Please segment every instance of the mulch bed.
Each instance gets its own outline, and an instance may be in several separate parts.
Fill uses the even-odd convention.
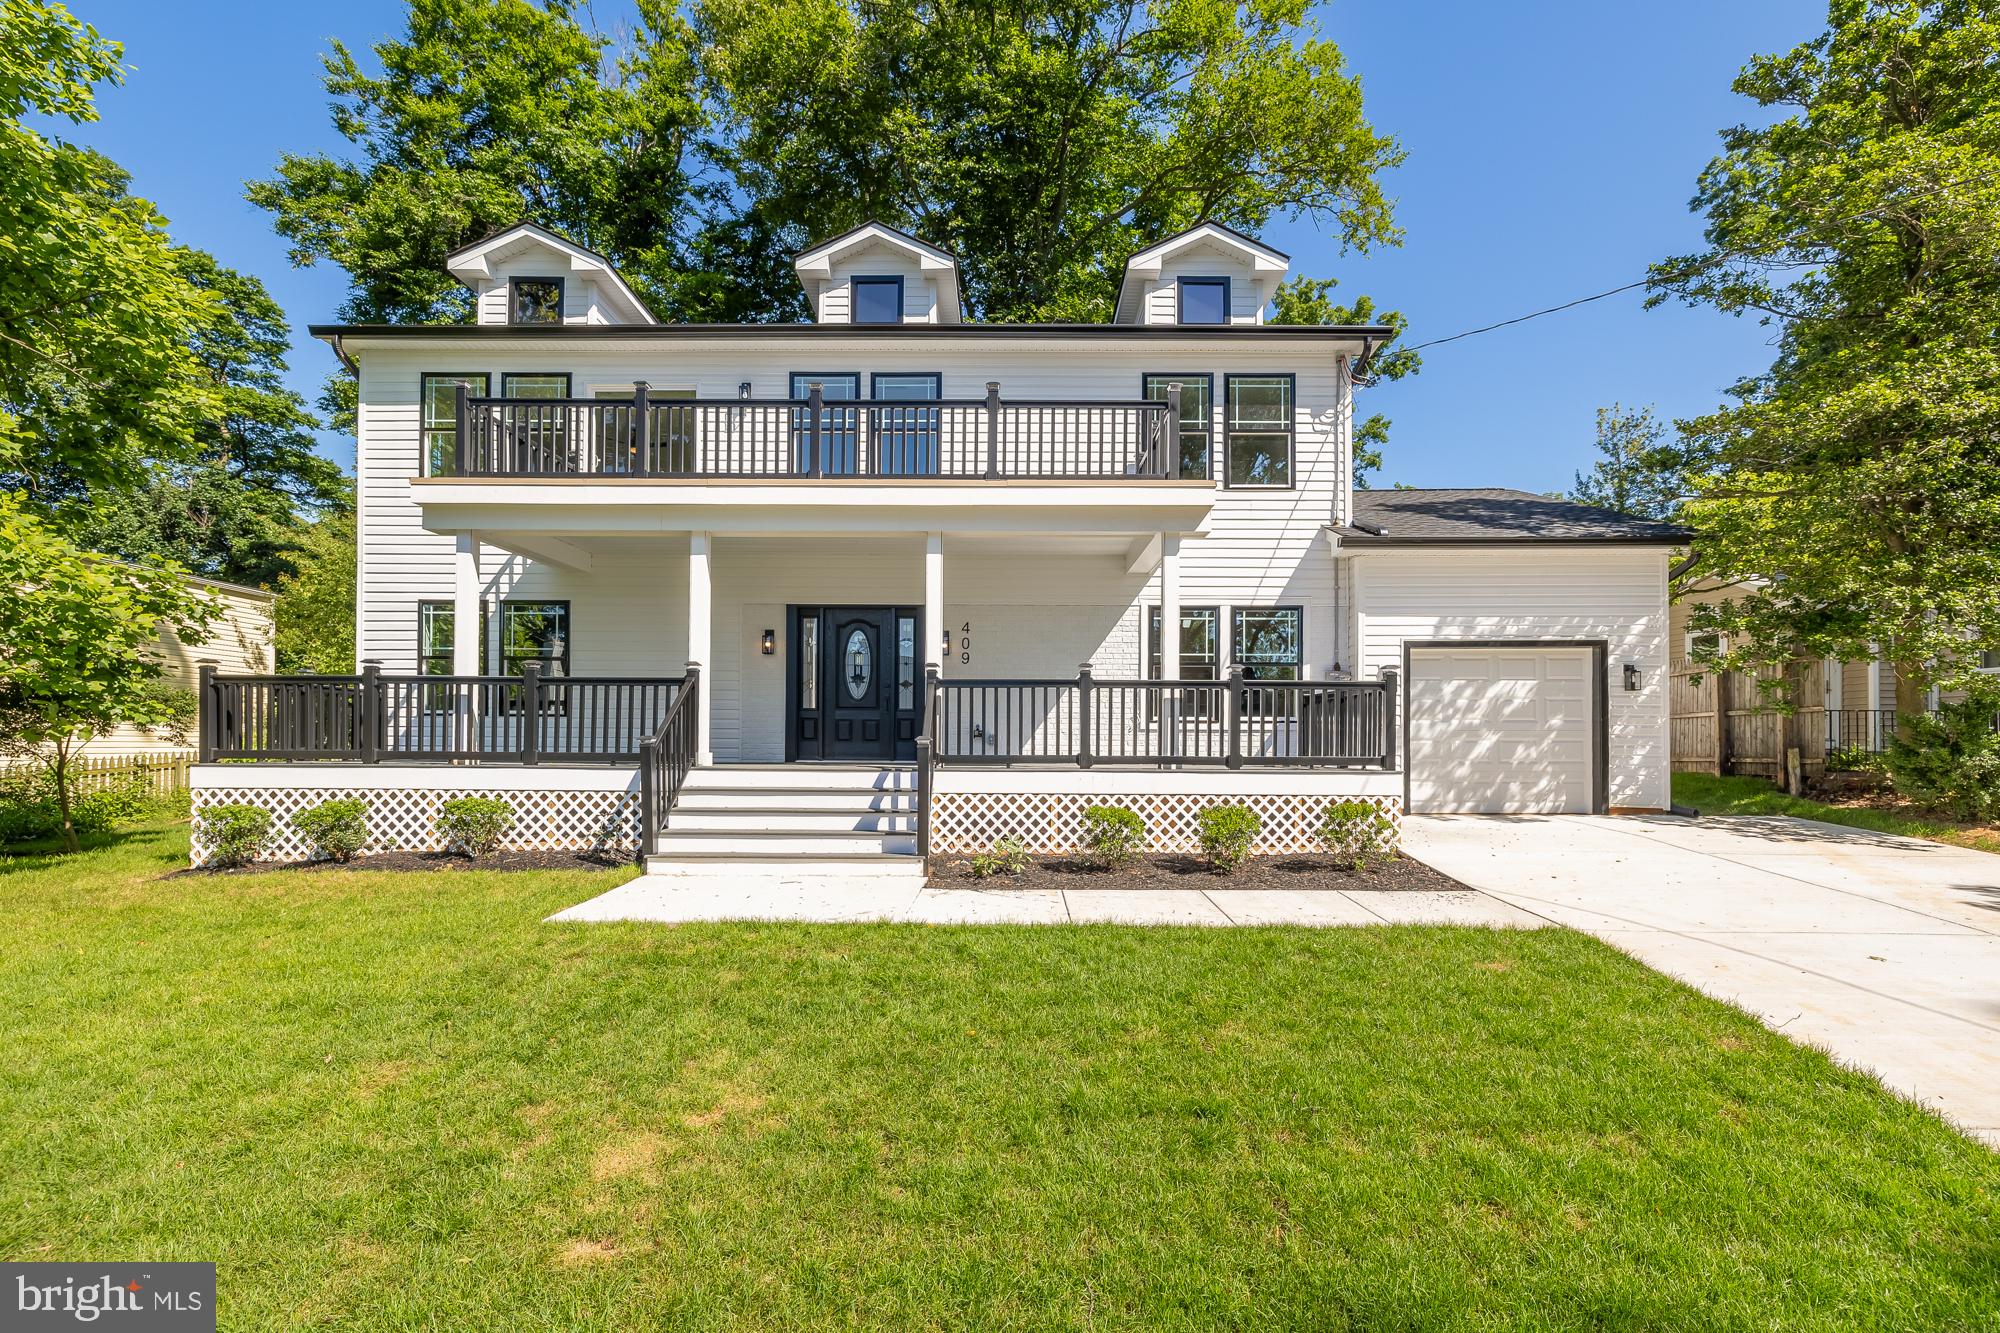
[[[1000,875],[975,880],[965,857],[944,861],[928,880],[931,887],[1006,889],[1242,889],[1415,891],[1464,891],[1466,885],[1408,856],[1372,861],[1363,872],[1338,867],[1331,858],[1317,854],[1252,858],[1231,875],[1220,875],[1198,856],[1180,854],[1150,854],[1124,870],[1106,871],[1078,856],[1031,857],[1029,868],[1018,876]]]
[[[281,863],[260,862],[243,868],[193,868],[176,871],[173,875],[243,875],[285,870],[360,872],[448,872],[462,870],[493,871],[569,870],[599,871],[626,868],[633,864],[631,856],[608,852],[526,851],[498,851],[476,860],[445,852],[392,851],[362,856],[346,863],[322,860]]]

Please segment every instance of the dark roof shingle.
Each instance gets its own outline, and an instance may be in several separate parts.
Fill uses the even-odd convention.
[[[1336,529],[1344,545],[1499,544],[1518,542],[1612,542],[1671,545],[1684,544],[1694,535],[1685,527],[1556,498],[1501,487],[1403,490],[1356,490],[1353,495],[1354,524]]]

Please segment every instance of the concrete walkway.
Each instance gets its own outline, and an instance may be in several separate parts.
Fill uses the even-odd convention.
[[[1667,817],[1565,818],[1415,817],[1406,821],[1406,850],[1426,863],[1518,909],[1598,936],[1660,970],[1747,1010],[1771,1027],[1880,1077],[1891,1088],[1944,1113],[1972,1133],[2000,1148],[2000,856],[1806,820],[1738,817],[1689,820]]]
[[[1033,924],[1100,923],[1203,926],[1441,924],[1536,927],[1549,924],[1533,914],[1476,891],[1451,892],[1201,889],[1177,890],[1113,889],[1036,890],[925,888],[917,875],[849,876],[808,879],[748,874],[710,877],[642,876],[549,918],[556,921],[632,920],[674,922],[757,919],[821,922],[895,921],[934,924]]]

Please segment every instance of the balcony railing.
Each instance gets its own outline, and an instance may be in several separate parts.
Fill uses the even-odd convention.
[[[384,675],[371,667],[358,676],[221,676],[204,666],[198,688],[200,762],[235,759],[364,762],[613,763],[637,761],[642,743],[661,728],[684,682],[677,678],[543,678],[540,667],[531,663],[521,676]]]
[[[471,396],[461,384],[456,405],[456,474],[464,477],[698,479],[1174,480],[1180,467],[1178,389],[1171,389],[1167,401],[1002,401],[997,383],[989,383],[986,399],[969,401],[829,401],[815,388],[807,398],[792,400],[660,400],[639,383],[629,398],[508,399]]]

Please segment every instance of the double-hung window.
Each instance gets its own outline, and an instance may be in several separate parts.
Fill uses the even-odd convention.
[[[820,450],[818,458],[821,474],[831,476],[855,475],[858,466],[859,412],[851,406],[839,406],[860,399],[861,375],[852,373],[816,374],[794,372],[791,376],[791,395],[796,402],[810,398],[812,384],[820,383],[823,405],[820,422]],[[803,471],[809,471],[813,465],[809,412],[801,409],[794,412],[795,453]]]
[[[545,677],[564,677],[571,674],[570,602],[565,601],[505,600],[500,605],[500,675],[517,676],[529,662],[540,663]]]
[[[1231,662],[1241,667],[1245,680],[1274,681],[1297,681],[1302,667],[1302,609],[1295,607],[1275,608],[1236,608],[1233,612],[1231,630]]]
[[[905,405],[873,409],[869,446],[871,472],[880,476],[935,476],[939,470],[941,413],[933,404],[941,397],[941,378],[937,373],[918,372],[914,373],[874,373],[870,379],[873,400]]]
[[[1183,606],[1180,611],[1179,679],[1208,681],[1217,680],[1220,653],[1220,608]],[[1161,607],[1148,607],[1147,652],[1148,678],[1161,679],[1162,662]]]
[[[421,377],[420,394],[424,473],[430,476],[448,476],[456,472],[456,393],[459,382],[465,382],[470,397],[485,397],[489,390],[490,380],[486,374],[425,373]]]
[[[1225,484],[1234,487],[1289,487],[1292,483],[1294,431],[1294,380],[1290,374],[1276,375],[1229,375],[1225,382]]]
[[[903,320],[904,280],[899,276],[876,277],[871,276],[852,278],[852,322],[859,324],[900,324]]]
[[[1213,425],[1213,376],[1204,373],[1191,375],[1153,374],[1144,375],[1142,397],[1151,401],[1166,401],[1168,386],[1180,384],[1180,433],[1177,477],[1184,479],[1206,479],[1210,477],[1210,454]]]

